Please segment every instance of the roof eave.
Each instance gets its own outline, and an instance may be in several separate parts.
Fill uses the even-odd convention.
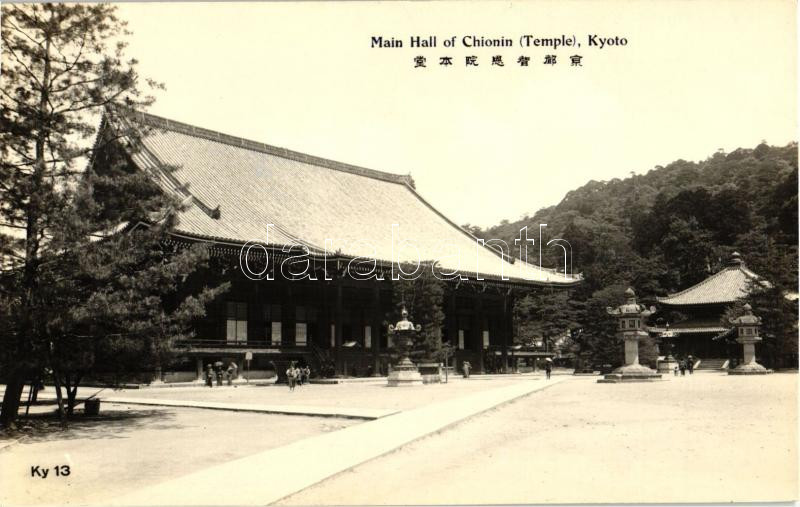
[[[713,301],[701,302],[694,302],[682,303],[674,302],[663,299],[657,297],[656,299],[657,303],[668,306],[696,306],[711,305],[732,304],[739,300],[734,299],[730,300]]]
[[[494,275],[483,273],[478,273],[479,277],[469,277],[469,273],[456,273],[464,277],[460,280],[467,283],[477,283],[488,282],[496,284],[521,285],[566,289],[578,286],[583,282],[583,278],[576,278],[568,281],[540,280],[533,280],[518,278],[500,278]],[[217,244],[228,247],[239,248],[247,244],[247,242],[226,238],[222,238],[178,231],[169,231],[170,235],[182,240]],[[334,254],[326,257],[331,261],[339,260],[347,262],[357,258],[363,260],[373,260],[381,267],[391,266],[390,262],[378,259],[369,259],[361,256],[357,257],[345,255]],[[262,245],[271,248],[280,249],[291,245],[275,244],[271,243]],[[326,253],[309,250],[309,254],[313,257],[324,257]],[[453,278],[452,282],[458,283],[459,279]]]

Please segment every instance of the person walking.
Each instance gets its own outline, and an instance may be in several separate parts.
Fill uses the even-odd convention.
[[[206,384],[209,388],[213,388],[213,384],[214,374],[213,367],[210,363],[207,368],[206,375]]]
[[[304,381],[305,383],[309,383],[311,374],[311,372],[310,368],[307,364],[303,370]]]
[[[286,371],[287,379],[290,391],[292,391],[295,389],[297,370],[296,372],[293,362]]]
[[[465,378],[469,378],[470,373],[471,365],[469,361],[464,361],[462,365],[463,373],[463,377]]]
[[[689,355],[688,357],[687,368],[689,372],[690,376],[691,375],[693,374],[694,366],[694,361],[695,363],[693,356]]]
[[[545,365],[546,379],[550,380],[552,369],[552,362],[549,360],[545,360]]]
[[[232,361],[229,365],[226,371],[227,381],[228,386],[231,386],[232,384],[233,379],[236,377],[237,373],[238,367],[235,362]]]
[[[684,359],[682,359],[679,363],[679,367],[681,375],[681,376],[685,376],[687,361]]]

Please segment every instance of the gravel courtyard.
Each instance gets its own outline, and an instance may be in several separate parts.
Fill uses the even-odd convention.
[[[21,431],[11,438],[0,435],[0,504],[83,503],[105,504],[109,498],[222,463],[363,422],[352,419],[280,415],[258,413],[104,403],[101,409],[102,417],[84,419],[79,412],[65,432],[60,431],[57,420],[41,417],[55,408],[52,404],[35,406],[30,420],[20,418]],[[361,383],[330,385],[305,385],[290,393],[287,386],[193,387],[157,388],[101,391],[97,397],[116,397],[264,404],[362,407],[404,410],[519,382],[543,382],[542,377],[472,379],[406,389],[388,388],[385,384]],[[48,478],[31,477],[31,466],[51,467]],[[56,477],[52,469],[55,465],[69,465],[71,469],[69,477]],[[96,394],[99,388],[88,387],[80,389],[79,398]],[[298,457],[298,471],[306,459],[324,459],[324,449],[319,456]],[[41,395],[42,399],[53,398],[53,387],[48,387]]]
[[[105,404],[102,419],[77,417],[65,432],[58,430],[57,421],[49,420],[44,431],[17,437],[19,441],[0,449],[0,504],[70,504],[93,503],[104,505],[112,498],[141,487],[184,475],[214,465],[260,452],[321,433],[338,430],[360,422],[355,420],[195,409],[182,409]],[[31,477],[31,466],[51,468],[47,478]],[[53,466],[69,465],[70,476],[56,477]],[[31,419],[34,425],[45,426],[44,420]],[[10,441],[0,439],[0,446]]]
[[[349,407],[404,410],[417,407],[458,396],[464,396],[481,390],[505,386],[521,381],[544,382],[544,375],[514,375],[516,376],[483,378],[474,376],[467,380],[451,376],[447,384],[431,384],[408,389],[388,387],[385,380],[378,382],[360,382],[337,384],[310,384],[301,386],[292,391],[285,385],[256,386],[252,385],[201,387],[172,387],[116,390],[106,389],[99,394],[99,398],[110,397],[160,399],[178,399],[183,400],[278,405],[299,405],[329,407]],[[90,387],[80,390],[79,397],[94,394],[99,389]],[[53,393],[52,388],[44,392],[48,395]]]
[[[792,500],[797,497],[797,374],[781,373],[759,377],[735,377],[714,373],[700,373],[654,383],[596,384],[597,377],[562,376],[559,383],[493,409],[335,476],[282,500],[281,504],[438,504],[626,502],[707,502]],[[66,432],[57,431],[51,419],[42,432],[22,431],[14,439],[0,438],[1,504],[103,504],[120,494],[318,435],[369,422],[342,419],[105,403],[102,420],[78,417]],[[405,410],[519,382],[546,383],[542,377],[457,380],[447,385],[392,389],[376,384],[310,385],[289,393],[286,387],[196,388],[168,388],[124,391],[124,396],[248,403],[361,406]],[[301,473],[303,460],[326,460],[324,447],[310,456],[298,456],[298,467],[286,473]],[[48,478],[31,477],[32,465],[52,468]],[[69,477],[54,477],[52,467],[70,465]],[[39,418],[25,424],[44,425]]]
[[[570,503],[779,501],[797,499],[797,374],[779,374],[757,377],[734,377],[710,372],[655,383],[595,384],[595,378],[575,378],[493,410],[378,459],[342,473],[280,502],[286,504],[395,504]]]

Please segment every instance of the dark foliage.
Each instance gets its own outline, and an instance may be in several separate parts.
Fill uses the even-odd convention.
[[[595,361],[610,361],[618,356],[619,345],[612,338],[614,330],[603,310],[606,304],[628,286],[634,287],[641,302],[648,305],[655,303],[655,298],[687,288],[722,268],[733,251],[739,251],[751,269],[774,284],[776,295],[797,291],[798,275],[797,199],[798,181],[797,144],[773,148],[763,143],[753,149],[738,149],[728,154],[720,152],[701,162],[676,161],[664,167],[657,167],[642,175],[602,182],[592,181],[570,193],[556,206],[541,209],[533,215],[514,222],[505,221],[484,231],[469,226],[478,237],[503,239],[511,245],[523,226],[536,231],[539,223],[546,223],[544,243],[553,238],[566,238],[572,245],[574,270],[585,274],[585,282],[570,295],[579,303],[577,313],[545,312],[544,316],[517,310],[517,329],[569,325],[562,320],[576,321],[582,330],[580,348],[592,350]],[[780,324],[775,343],[783,343],[797,335],[784,324],[790,321],[796,330],[797,317],[791,303],[778,305],[775,298],[769,318]],[[562,249],[544,247],[542,264],[548,266],[563,266]],[[537,247],[528,260],[538,264]],[[532,322],[543,318],[549,322]]]
[[[127,153],[137,150],[139,132],[124,128],[126,114],[132,107],[147,107],[153,99],[143,95],[140,88],[161,86],[138,76],[134,59],[124,59],[126,24],[116,17],[115,7],[105,4],[3,4],[2,16],[3,70],[0,103],[0,220],[0,368],[6,384],[0,421],[6,427],[15,420],[24,382],[45,378],[54,380],[61,409],[61,386],[67,389],[67,413],[73,410],[78,386],[89,375],[116,382],[132,372],[158,365],[169,357],[172,341],[185,336],[191,320],[204,314],[205,304],[226,287],[204,287],[179,301],[175,292],[178,283],[209,260],[204,246],[178,251],[168,246],[166,233],[175,225],[180,199],[155,187],[147,176],[131,169]],[[107,126],[117,125],[121,128],[97,130],[98,117],[105,114]]]

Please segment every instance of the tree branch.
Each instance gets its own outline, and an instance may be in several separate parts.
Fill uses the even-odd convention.
[[[37,45],[43,49],[44,49],[44,43],[36,40],[34,39],[26,32],[17,27],[10,19],[6,19],[7,23],[10,24],[13,29],[23,35],[32,42]]]
[[[21,61],[19,57],[14,50],[13,46],[9,45],[6,40],[6,50],[11,53],[14,58],[25,70],[30,78],[34,80],[38,84],[40,89],[43,89],[43,86],[41,82],[29,67],[22,61]]]

